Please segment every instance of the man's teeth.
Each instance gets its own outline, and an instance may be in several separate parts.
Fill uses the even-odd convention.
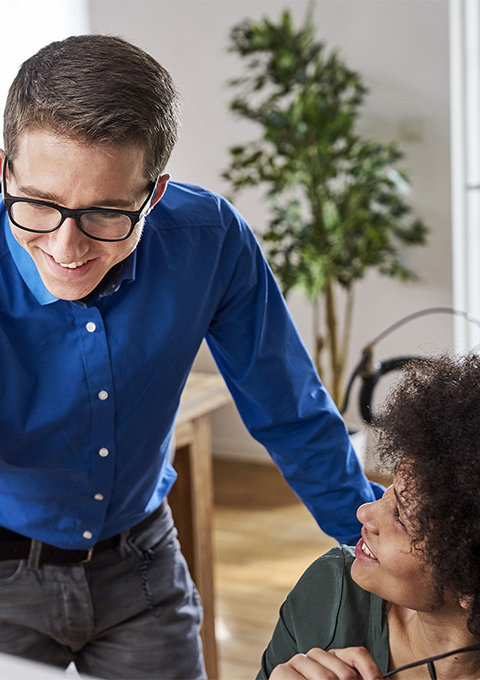
[[[362,546],[361,548],[364,553],[369,557],[375,559],[376,559],[375,555],[371,552],[365,543],[366,542],[362,542]]]
[[[83,265],[84,264],[86,263],[82,262],[74,262],[67,264],[63,264],[65,263],[58,262],[59,265],[65,268],[67,268],[74,269]]]

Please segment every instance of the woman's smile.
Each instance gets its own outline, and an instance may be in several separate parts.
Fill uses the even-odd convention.
[[[358,542],[355,551],[355,555],[356,559],[369,561],[374,562],[378,562],[377,558],[370,549],[362,537]]]

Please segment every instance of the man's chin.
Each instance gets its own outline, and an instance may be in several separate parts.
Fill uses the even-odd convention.
[[[99,282],[95,281],[91,282],[83,282],[79,281],[75,282],[58,282],[49,280],[47,277],[41,277],[46,289],[56,298],[67,301],[78,301],[90,295],[96,288]]]

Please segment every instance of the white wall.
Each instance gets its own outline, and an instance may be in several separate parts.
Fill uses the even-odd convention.
[[[87,0],[0,0],[0,14],[2,30],[2,38],[0,44],[0,110],[2,114],[0,118],[0,139],[3,139],[3,110],[8,90],[22,62],[44,46],[55,40],[62,39],[70,35],[88,32],[88,9]]]
[[[420,280],[414,284],[401,284],[372,274],[358,287],[350,365],[355,363],[363,346],[387,327],[405,315],[426,307],[451,305],[452,297],[450,215],[448,37],[448,0],[317,0],[314,14],[319,36],[330,47],[338,47],[350,67],[360,71],[371,91],[366,104],[362,125],[363,132],[385,143],[396,138],[406,155],[404,167],[410,169],[413,186],[411,202],[417,212],[431,227],[428,247],[405,252],[405,262],[419,274]],[[227,188],[220,178],[220,172],[228,163],[227,148],[233,144],[254,138],[257,133],[252,125],[233,118],[228,111],[228,102],[232,95],[224,83],[242,70],[239,60],[226,51],[230,28],[245,17],[258,18],[264,14],[276,20],[283,7],[289,7],[298,21],[303,19],[308,3],[303,0],[284,2],[273,0],[90,0],[91,30],[120,35],[147,50],[171,72],[183,96],[184,110],[181,137],[168,169],[176,180],[197,183],[222,194]],[[452,345],[452,319],[448,316],[430,316],[405,327],[379,345],[375,357],[380,360],[396,354],[433,352]],[[218,454],[261,458],[264,450],[246,434],[233,407],[226,407],[214,416],[214,448]],[[294,293],[288,302],[305,343],[310,347],[311,320],[308,308],[300,295]],[[254,228],[261,229],[264,212],[261,195],[257,193],[240,197],[237,205]],[[202,349],[196,363],[197,370],[215,370],[207,350]],[[353,407],[349,416],[355,420],[357,410]]]

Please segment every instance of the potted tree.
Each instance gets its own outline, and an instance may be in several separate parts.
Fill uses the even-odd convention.
[[[396,168],[402,155],[394,143],[384,145],[361,137],[355,129],[366,90],[359,74],[349,69],[335,51],[327,52],[323,43],[316,41],[311,9],[303,25],[295,29],[289,11],[284,11],[277,24],[266,18],[256,22],[247,19],[232,29],[230,51],[236,52],[245,62],[245,75],[229,82],[238,92],[229,105],[233,113],[258,124],[260,134],[256,140],[230,148],[230,164],[222,176],[230,182],[233,200],[238,192],[249,187],[264,186],[270,213],[268,225],[262,235],[268,259],[285,295],[294,288],[303,289],[312,305],[315,339],[314,361],[336,404],[343,405],[344,375],[351,329],[355,283],[372,267],[389,276],[404,280],[412,279],[414,274],[401,264],[399,246],[425,243],[427,228],[421,220],[413,218],[404,197],[409,188],[406,172]],[[340,311],[337,297],[341,288],[345,293]]]

